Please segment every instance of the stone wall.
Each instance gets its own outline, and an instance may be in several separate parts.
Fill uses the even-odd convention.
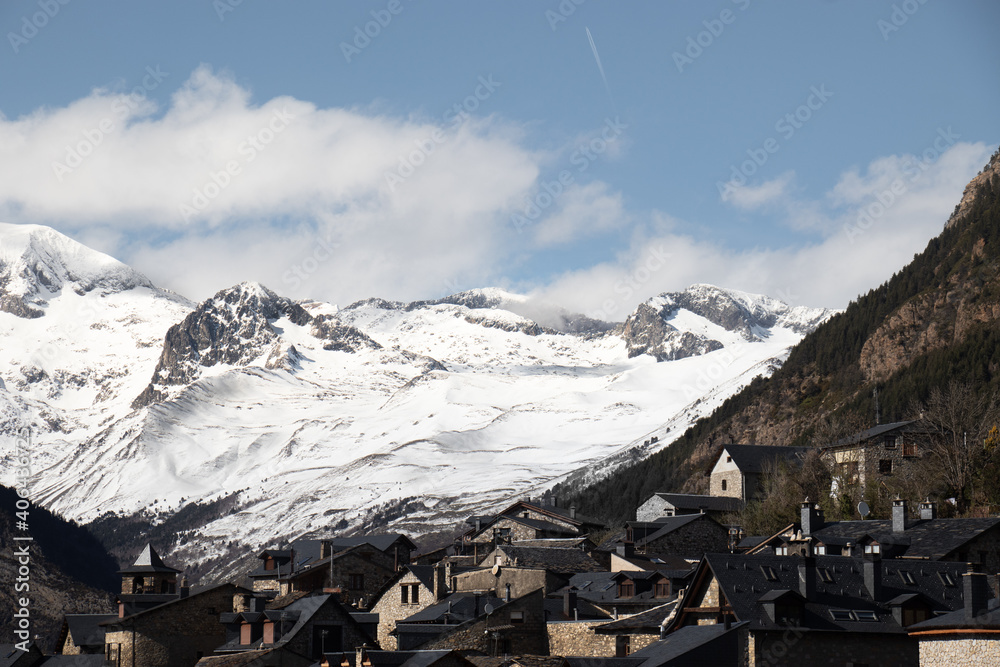
[[[383,594],[376,602],[371,611],[379,615],[379,620],[377,641],[382,650],[397,651],[397,638],[390,634],[395,628],[396,621],[402,620],[437,602],[433,591],[424,586],[414,574],[408,572],[394,586]],[[401,589],[403,585],[408,586],[418,585],[419,595],[419,603],[412,603],[412,590],[408,592],[408,602],[404,604],[401,597]]]
[[[597,635],[593,628],[611,622],[607,620],[600,621],[577,621],[551,622],[547,623],[547,629],[550,655],[562,656],[611,657],[615,656],[615,635]]]
[[[369,546],[366,557],[357,551],[344,554],[334,559],[332,577],[329,562],[322,564],[303,572],[292,579],[282,582],[281,595],[292,591],[305,591],[309,592],[323,588],[340,588],[342,601],[349,605],[362,599],[367,605],[394,574],[394,557]],[[351,588],[351,577],[355,574],[364,575],[363,589],[355,590]]]
[[[952,635],[948,636],[938,635],[919,639],[919,659],[921,667],[949,667],[960,665],[967,667],[993,667],[1000,664],[1000,639],[995,635]]]
[[[121,620],[114,625],[108,625],[104,645],[118,655],[118,660],[111,664],[129,667],[134,664],[146,667],[188,667],[195,664],[200,657],[211,655],[214,649],[226,641],[225,630],[219,619],[219,614],[231,611],[234,593],[238,590],[236,586],[228,584],[150,610]]]
[[[737,470],[730,470],[721,472],[713,472],[710,477],[709,495],[729,497],[743,499],[743,475]],[[722,483],[724,479],[726,483],[726,488],[722,489]]]
[[[565,586],[565,579],[549,573],[544,570],[513,567],[505,565],[501,567],[500,577],[493,576],[491,569],[485,569],[461,573],[453,577],[455,592],[472,591],[494,591],[497,597],[504,598],[507,584],[511,584],[511,598],[518,598],[541,587],[546,595]]]
[[[354,651],[358,647],[366,644],[370,645],[371,639],[352,621],[347,610],[336,600],[334,596],[330,596],[308,621],[283,648],[300,655],[307,656],[318,660],[320,656],[314,654],[312,643],[314,628],[318,625],[341,629],[342,650],[349,653]]]
[[[705,553],[724,553],[728,551],[728,529],[709,518],[705,516],[681,527],[645,545],[645,551],[649,553],[672,555],[692,559],[701,559]]]
[[[658,518],[673,515],[672,508],[667,501],[655,494],[636,509],[636,521],[643,522],[651,522]]]

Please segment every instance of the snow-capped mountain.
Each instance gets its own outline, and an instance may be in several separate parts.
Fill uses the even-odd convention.
[[[23,425],[30,426],[36,442],[36,497],[49,508],[84,522],[107,512],[154,511],[165,517],[190,502],[232,497],[237,508],[185,535],[180,557],[197,560],[206,541],[221,539],[254,546],[316,530],[373,525],[381,521],[417,533],[450,526],[472,513],[544,487],[579,468],[637,451],[655,434],[661,448],[758,374],[769,374],[802,336],[832,311],[790,307],[772,299],[704,285],[649,299],[620,326],[566,314],[561,317],[582,333],[564,333],[523,316],[532,309],[528,298],[494,289],[472,290],[438,300],[404,303],[369,298],[342,309],[321,302],[293,302],[254,282],[235,285],[196,305],[156,287],[131,268],[43,227],[0,225],[0,301],[15,305],[0,311],[0,427],[7,436]]]

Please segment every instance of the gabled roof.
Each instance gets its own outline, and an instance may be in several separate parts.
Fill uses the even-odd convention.
[[[732,497],[691,494],[667,493],[662,492],[654,494],[675,508],[684,510],[727,511],[737,511],[742,509],[742,503],[740,499]]]
[[[720,457],[725,453],[732,457],[733,463],[744,473],[763,473],[772,462],[779,459],[791,462],[798,459],[813,448],[807,447],[776,446],[754,445],[741,445],[732,444],[724,446]]]
[[[381,551],[388,552],[397,542],[413,551],[417,550],[417,546],[403,533],[395,533],[391,534],[368,535],[332,538],[330,541],[335,550],[343,550],[352,547],[364,544],[368,544]]]
[[[549,505],[545,506],[536,505],[522,501],[517,501],[497,514],[509,516],[512,512],[524,510],[530,510],[545,515],[576,525],[581,525],[602,526],[603,522],[595,518],[582,515],[578,513],[573,517],[569,516],[573,513],[573,510]]]
[[[63,633],[68,633],[72,638],[74,645],[79,646],[102,646],[105,642],[105,628],[99,623],[117,618],[117,614],[67,614],[65,618]],[[65,634],[60,635],[60,647],[66,638]]]
[[[638,631],[657,632],[664,620],[673,613],[679,601],[677,598],[654,608],[605,624],[596,627],[594,631],[598,634],[618,634]]]
[[[970,633],[986,630],[1000,630],[1000,608],[996,599],[990,601],[989,610],[970,619],[966,615],[965,608],[931,618],[927,620],[907,627],[910,634],[935,634],[940,631],[949,630],[966,630]]]
[[[163,572],[168,573],[178,573],[181,571],[165,565],[158,553],[153,548],[148,542],[144,548],[131,566],[118,571],[119,574],[143,573]]]
[[[107,627],[124,623],[138,617],[159,612],[168,606],[182,604],[201,595],[213,591],[226,587],[231,587],[234,593],[240,593],[251,594],[252,591],[232,583],[224,583],[207,587],[182,598],[175,596],[170,596],[172,599],[156,606],[145,609],[121,618],[114,614],[111,619],[99,623],[99,625]]]
[[[433,605],[429,606],[398,622],[398,624],[438,623],[458,624],[474,618],[485,613],[485,608],[488,603],[494,610],[504,604],[503,600],[492,595],[483,595],[472,592],[459,592],[450,595]]]
[[[461,654],[451,650],[443,649],[438,650],[393,651],[365,650],[365,656],[372,667],[428,667],[445,658],[450,658],[449,663],[453,660],[470,664]]]
[[[502,514],[491,518],[488,522],[482,524],[479,531],[473,531],[469,534],[473,539],[479,535],[485,534],[501,521],[511,521],[533,529],[555,534],[568,538],[579,536],[576,529],[571,528],[546,521],[514,515],[506,515]]]
[[[656,528],[651,532],[647,532],[644,537],[636,541],[636,546],[642,547],[697,521],[715,521],[706,514],[687,514],[670,517],[661,517],[651,524],[642,524]],[[639,522],[630,522],[629,525],[638,525]]]
[[[581,572],[596,572],[605,570],[598,562],[581,550],[573,548],[541,547],[527,547],[507,545],[499,545],[492,553],[501,552],[506,556],[502,566],[536,569],[542,569],[558,574],[569,574]]]
[[[738,633],[746,627],[747,623],[736,623],[727,628],[722,624],[693,626],[682,627],[663,638],[631,654],[632,658],[643,659],[642,667],[658,667],[662,665],[721,665],[732,664],[739,648]],[[697,651],[697,655],[690,655],[693,651]]]
[[[906,546],[904,556],[908,558],[924,558],[939,560],[961,548],[965,544],[987,531],[1000,527],[1000,517],[988,518],[932,519],[910,521],[903,533],[893,533],[891,520],[870,520],[833,522],[811,532],[811,536],[826,544],[842,544],[849,540],[855,543],[866,537],[872,537],[881,544],[890,544]]]
[[[841,556],[818,556],[812,559],[815,589],[808,600],[803,600],[802,627],[820,631],[898,633],[906,632],[894,619],[890,602],[901,595],[919,592],[934,610],[949,611],[962,607],[960,576],[966,569],[966,563],[902,560],[890,559],[874,562],[880,569],[881,590],[879,599],[873,601],[864,584],[864,560]],[[799,565],[807,561],[795,556],[756,556],[720,554],[706,554],[682,603],[687,608],[688,600],[714,576],[738,621],[748,621],[752,630],[780,628],[767,616],[762,602],[772,601],[793,593],[799,600]],[[833,612],[852,611],[874,613],[874,620],[864,618],[864,613],[855,618],[838,618]],[[683,621],[683,613],[671,622],[674,628]],[[947,573],[955,585],[949,585],[939,573]]]
[[[908,427],[918,422],[916,420],[909,420],[878,425],[847,437],[841,439],[823,448],[826,449],[850,445],[854,445],[897,430],[910,430]]]

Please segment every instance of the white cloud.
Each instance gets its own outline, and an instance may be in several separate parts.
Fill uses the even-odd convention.
[[[757,186],[746,185],[732,188],[728,193],[727,201],[740,208],[748,210],[758,209],[774,203],[783,201],[788,195],[788,190],[794,176],[793,172],[787,172],[774,179]]]

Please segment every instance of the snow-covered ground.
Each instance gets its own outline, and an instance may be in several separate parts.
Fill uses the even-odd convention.
[[[685,293],[688,300],[736,302],[774,326],[753,328],[753,335],[726,328],[686,308],[665,309],[668,325],[723,343],[723,349],[660,364],[647,354],[629,358],[622,333],[586,336],[532,331],[533,322],[496,306],[522,303],[525,297],[484,290],[449,303],[389,304],[373,300],[343,309],[314,301],[299,304],[313,317],[324,315],[364,333],[382,347],[361,346],[355,352],[326,349],[310,323],[296,324],[286,316],[269,322],[278,341],[246,364],[205,366],[193,383],[170,387],[166,399],[134,410],[131,403],[151,381],[167,330],[196,306],[154,286],[127,267],[43,228],[0,225],[0,279],[13,272],[1,297],[19,275],[18,293],[44,316],[29,318],[0,311],[0,420],[5,438],[27,423],[35,434],[36,498],[65,515],[85,522],[107,511],[129,513],[147,508],[167,514],[186,504],[239,492],[240,511],[212,521],[190,537],[193,543],[216,536],[252,545],[337,524],[361,525],[377,507],[418,497],[426,509],[411,511],[396,527],[419,531],[453,524],[458,518],[554,483],[560,476],[642,444],[656,434],[661,448],[760,373],[769,373],[804,333],[830,313],[812,309],[792,309],[772,299],[700,285]],[[245,283],[228,292],[229,304],[267,293],[260,287]],[[48,273],[63,277],[38,290],[35,268],[44,254]],[[659,311],[673,298],[666,294],[648,302]],[[272,363],[276,350],[287,355],[286,363]]]

